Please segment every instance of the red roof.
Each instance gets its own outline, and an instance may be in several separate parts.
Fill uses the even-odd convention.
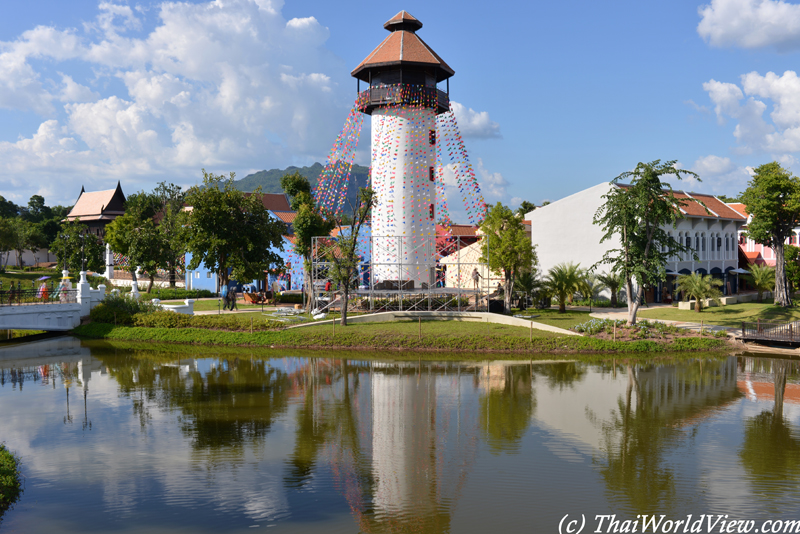
[[[728,203],[727,205],[732,209],[736,211],[740,214],[744,216],[748,215],[745,204],[740,203]]]
[[[702,217],[746,221],[747,217],[732,208],[712,195],[697,193],[690,193],[682,191],[673,190],[673,195],[679,202],[682,214],[689,217]],[[692,202],[692,198],[705,204],[705,208],[696,202]],[[628,188],[629,184],[616,184],[622,188]]]
[[[265,208],[273,212],[288,212],[292,211],[288,198],[285,194],[281,193],[278,194],[262,193],[261,196],[262,203]],[[254,193],[244,193],[249,196]]]
[[[383,25],[392,33],[379,45],[352,71],[351,75],[356,76],[361,71],[370,67],[407,64],[418,64],[437,66],[448,74],[441,79],[454,75],[453,69],[414,32],[422,27],[422,23],[404,11],[402,11]]]
[[[292,211],[290,212],[272,212],[278,219],[287,224],[292,224],[298,214]]]

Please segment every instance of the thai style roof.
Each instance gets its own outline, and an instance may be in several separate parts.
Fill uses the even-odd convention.
[[[73,208],[67,216],[67,220],[71,221],[79,217],[81,221],[102,220],[110,221],[124,214],[124,207],[125,197],[122,191],[120,182],[118,182],[117,187],[113,189],[86,193],[82,186],[81,192]]]
[[[369,77],[368,73],[369,69],[377,67],[398,66],[406,65],[411,66],[426,66],[435,67],[437,71],[437,81],[441,81],[455,74],[454,70],[414,32],[422,27],[422,23],[405,11],[401,11],[384,24],[385,28],[391,32],[352,72],[352,76],[368,81]]]
[[[472,225],[458,224],[450,224],[450,232],[452,236],[457,237],[477,237],[477,227]]]

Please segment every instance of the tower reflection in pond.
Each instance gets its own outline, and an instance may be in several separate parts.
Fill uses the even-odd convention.
[[[337,489],[344,495],[361,530],[367,532],[419,529],[426,532],[447,532],[462,489],[475,460],[479,440],[493,412],[492,403],[485,400],[494,390],[518,387],[522,375],[525,383],[517,393],[523,397],[525,427],[530,424],[531,389],[529,367],[519,365],[519,377],[504,366],[495,366],[488,375],[481,365],[387,363],[319,360],[309,366],[304,381],[306,399],[299,415],[296,449],[287,483],[294,488],[311,480],[322,458],[327,458],[336,477]],[[315,460],[309,457],[309,448],[316,449]]]

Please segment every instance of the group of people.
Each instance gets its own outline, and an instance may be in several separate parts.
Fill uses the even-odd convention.
[[[235,286],[230,287],[227,285],[222,285],[221,294],[223,302],[223,310],[238,310],[237,303],[237,292]],[[271,300],[266,304],[277,305],[280,300],[280,294],[282,290],[280,283],[276,279],[271,285]],[[248,284],[242,288],[244,293],[258,293],[252,284]]]

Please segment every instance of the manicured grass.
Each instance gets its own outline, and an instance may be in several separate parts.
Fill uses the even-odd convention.
[[[55,271],[44,271],[42,272],[30,272],[10,273],[8,272],[0,274],[0,282],[2,282],[2,291],[7,291],[11,289],[12,283],[15,290],[20,282],[22,291],[37,288],[42,282],[36,282],[35,287],[32,282],[43,276],[51,276],[51,279],[46,281],[48,284],[52,279],[56,285],[60,280],[60,273],[55,273]]]
[[[0,443],[0,516],[12,505],[16,502],[22,492],[21,485],[21,475],[19,469],[19,461],[14,454],[7,449],[4,444]]]
[[[540,315],[533,321],[540,323],[557,327],[567,329],[590,320],[590,316],[588,311],[567,311],[562,314],[558,313],[557,307],[553,308],[540,310],[534,309],[529,309],[520,313],[523,315]]]
[[[800,307],[784,308],[770,303],[742,303],[718,307],[704,308],[699,314],[693,310],[680,310],[676,307],[662,308],[647,310],[640,310],[638,316],[643,318],[668,320],[699,323],[702,321],[706,324],[740,328],[742,321],[755,322],[759,319],[763,321],[786,322],[800,320]]]
[[[194,301],[194,310],[199,311],[217,311],[219,308],[224,314],[226,310],[222,310],[222,303],[217,299],[203,299]],[[261,305],[244,304],[240,302],[236,304],[239,309],[256,309],[261,310]],[[164,304],[174,304],[183,305],[185,300],[166,300],[161,303]],[[265,304],[265,310],[267,307]]]
[[[92,323],[78,327],[73,332],[79,336],[91,338],[130,341],[148,341],[227,346],[254,346],[283,348],[389,350],[414,350],[474,352],[522,352],[526,353],[575,352],[614,352],[625,353],[670,352],[697,350],[723,350],[726,346],[726,341],[710,338],[681,338],[669,344],[661,344],[648,340],[628,342],[617,342],[587,337],[566,336],[534,330],[535,336],[531,342],[529,328],[491,324],[481,323],[436,321],[423,323],[422,339],[419,339],[418,324],[413,322],[360,324],[342,328],[337,326],[335,333],[332,324],[278,331],[244,332],[217,331],[192,328],[152,328],[118,327],[108,324]]]

